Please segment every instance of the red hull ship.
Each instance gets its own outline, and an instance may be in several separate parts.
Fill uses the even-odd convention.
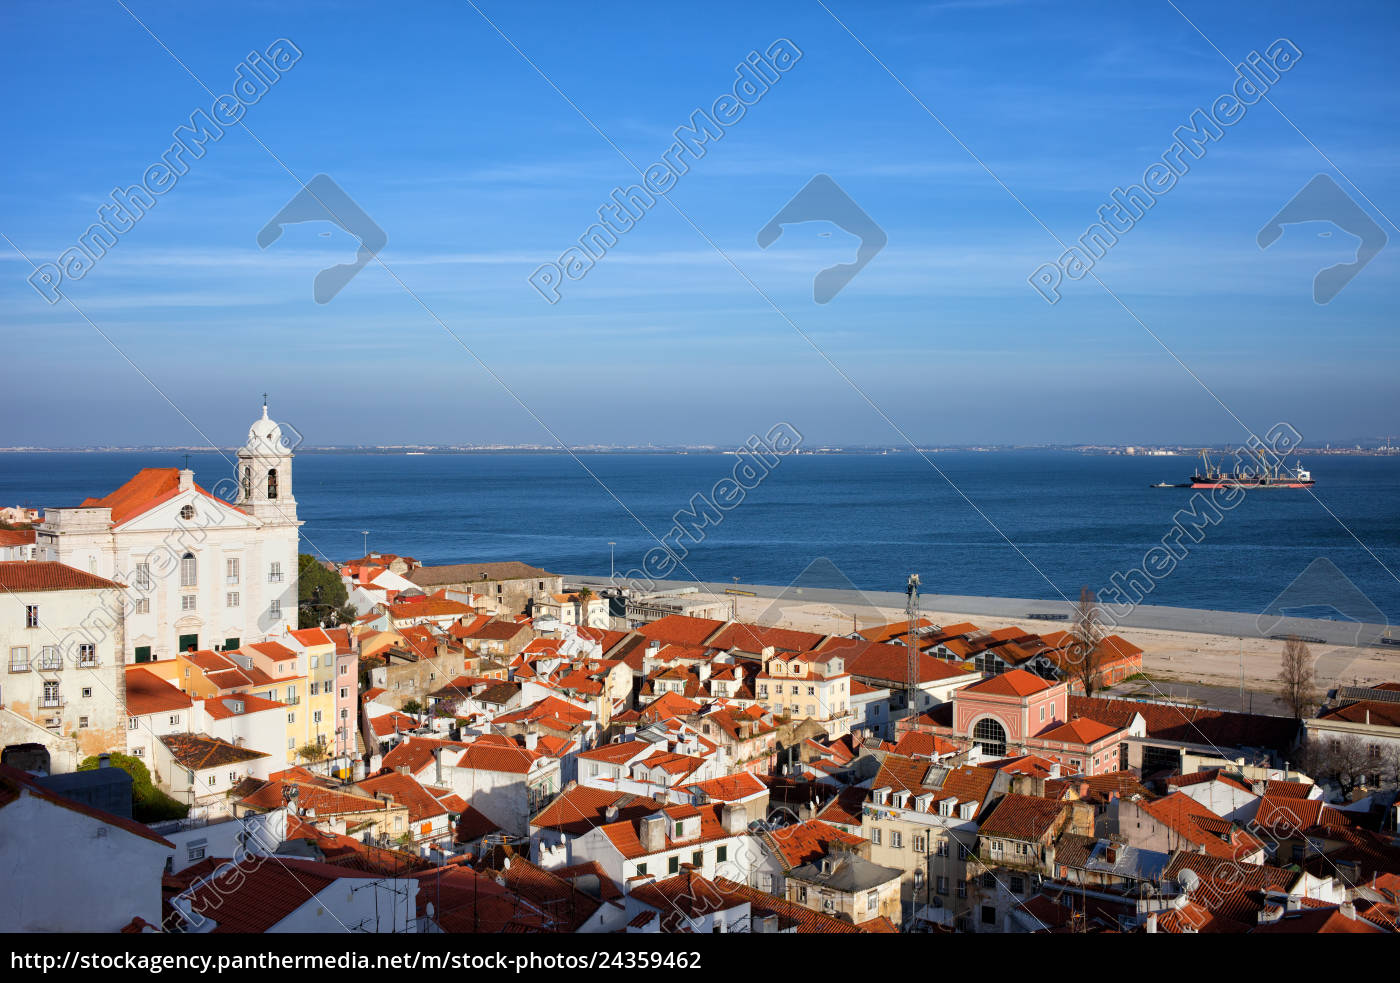
[[[1204,450],[1202,456],[1202,466],[1192,477],[1187,487],[1201,489],[1227,487],[1242,487],[1247,489],[1266,488],[1309,488],[1315,484],[1310,473],[1299,464],[1291,469],[1284,467],[1282,459],[1271,464],[1260,457],[1258,470],[1246,468],[1228,473],[1212,463]]]
[[[1235,471],[1225,471],[1211,462],[1205,450],[1201,452],[1202,465],[1188,482],[1179,484],[1159,483],[1152,487],[1207,489],[1234,487],[1249,489],[1272,488],[1311,488],[1315,483],[1310,472],[1299,464],[1290,469],[1283,466],[1282,460],[1271,464],[1262,458],[1256,458],[1260,465],[1258,469],[1245,468]]]

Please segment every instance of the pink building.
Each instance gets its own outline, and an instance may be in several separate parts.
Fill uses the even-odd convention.
[[[347,628],[329,629],[324,632],[335,642],[335,748],[338,756],[353,761],[359,754],[357,743],[358,726],[358,641]]]
[[[1065,775],[1095,775],[1126,768],[1126,753],[1122,744],[1130,728],[1119,729],[1087,717],[1068,717],[1068,683],[1051,683],[1025,670],[1013,670],[960,689],[954,693],[951,725],[931,729],[965,745],[974,745],[986,756],[994,759],[1030,753],[1059,763]]]

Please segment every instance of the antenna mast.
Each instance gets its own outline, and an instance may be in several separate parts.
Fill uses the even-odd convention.
[[[920,579],[918,574],[910,574],[906,589],[907,597],[906,611],[907,619],[907,642],[908,648],[907,663],[907,699],[908,715],[911,725],[917,709],[918,671],[918,658],[917,633],[919,602],[919,590]]]

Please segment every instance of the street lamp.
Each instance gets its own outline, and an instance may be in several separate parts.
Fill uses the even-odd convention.
[[[362,555],[368,556],[367,543],[368,530],[362,530],[362,535],[364,538],[364,554]]]

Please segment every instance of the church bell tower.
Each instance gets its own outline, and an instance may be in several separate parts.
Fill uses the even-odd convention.
[[[255,421],[249,429],[247,443],[237,452],[239,484],[237,506],[268,525],[298,525],[292,481],[292,450],[280,426],[269,418],[265,394],[261,418]]]

